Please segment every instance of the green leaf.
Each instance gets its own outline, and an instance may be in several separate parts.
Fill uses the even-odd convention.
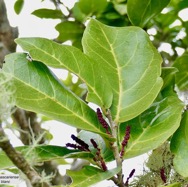
[[[176,59],[176,60],[173,65],[173,66],[179,70],[176,74],[176,83],[179,89],[182,91],[188,90],[188,53],[184,53],[183,55]]]
[[[170,1],[171,0],[146,0],[142,1],[138,0],[128,0],[127,7],[128,14],[129,18],[133,25],[140,26],[140,27],[144,27],[150,19],[157,15],[158,14],[167,6]]]
[[[120,170],[122,168],[117,168],[110,170],[109,170],[105,172],[97,168],[90,166],[85,166],[84,168],[78,171],[75,171],[67,170],[67,175],[68,175],[72,178],[73,182],[70,186],[70,187],[74,187],[89,186],[97,183],[110,178],[117,174]]]
[[[91,19],[83,35],[83,47],[84,51],[89,57],[94,59],[98,62],[100,62],[100,68],[104,70],[108,78],[107,79],[111,86],[113,91],[113,102],[111,108],[112,115],[115,122],[122,122],[127,121],[137,116],[149,107],[156,97],[162,85],[162,79],[160,78],[162,58],[152,44],[147,34],[141,29],[137,27],[109,27],[93,19]]]
[[[91,15],[100,13],[104,11],[108,3],[107,0],[79,0],[78,5],[80,9],[83,13],[87,15]]]
[[[188,177],[188,129],[188,111],[185,111],[183,115],[183,116],[180,127],[176,132],[172,138],[171,143],[171,150],[174,155],[175,155],[174,157],[173,164],[176,171],[177,172],[182,176],[184,177]]]
[[[176,131],[180,124],[182,111],[183,107],[183,103],[176,97],[178,96],[170,96],[166,98],[159,102],[153,103],[151,107],[139,116],[127,122],[120,125],[120,142],[122,142],[123,138],[124,138],[126,126],[131,126],[131,131],[130,133],[131,137],[125,150],[125,158],[129,158],[137,156],[156,148],[166,141],[172,134]]]
[[[168,96],[170,92],[171,95],[176,94],[174,91],[175,85],[175,76],[178,71],[176,68],[172,67],[164,67],[166,68],[162,68],[162,73],[161,77],[163,78],[164,83],[162,89],[161,88],[161,93],[163,96],[164,97]]]
[[[102,107],[109,108],[112,102],[112,93],[110,85],[107,80],[103,71],[99,66],[100,62],[96,62],[85,55],[78,49],[72,46],[67,46],[58,44],[50,40],[42,38],[19,38],[21,39],[16,39],[16,43],[20,45],[24,50],[28,51],[30,56],[35,60],[40,61],[49,66],[56,68],[65,68],[70,71],[77,75],[82,81],[86,83],[88,90],[87,101],[97,104]]]
[[[67,157],[72,153],[76,153],[79,151],[75,150],[70,150],[65,147],[56,146],[48,145],[39,145],[35,147],[30,146],[26,146],[16,147],[15,149],[23,154],[23,156],[30,162],[40,163],[39,162],[54,160],[57,159],[61,159],[66,156]],[[3,162],[0,162],[0,169],[6,169],[14,166],[14,165],[6,155],[3,151],[0,151],[0,160],[3,160]]]
[[[96,114],[87,104],[74,94],[68,90],[66,88],[51,72],[45,65],[39,62],[33,61],[31,62],[26,59],[27,54],[14,53],[6,56],[5,61],[6,62],[3,67],[3,71],[11,76],[14,82],[14,86],[16,87],[15,95],[16,101],[16,105],[24,109],[42,114],[63,122],[69,125],[82,129],[95,132],[105,136],[108,134],[102,132],[103,128],[99,123]]]
[[[162,69],[162,75],[161,75],[164,81],[164,82],[163,86],[161,90],[168,89],[174,87],[175,81],[175,75],[178,71],[176,68],[172,67],[166,67]]]
[[[15,4],[14,5],[14,11],[17,13],[15,14],[20,14],[20,13],[22,9],[24,4],[24,0],[16,0]]]
[[[87,16],[88,15],[85,15],[80,9],[78,1],[76,4],[75,2],[73,9],[72,7],[72,12],[74,17],[77,21],[84,22],[86,20]]]
[[[117,12],[121,15],[126,15],[127,13],[127,5],[125,4],[114,4],[114,7]]]
[[[60,10],[54,9],[55,10],[51,9],[41,8],[43,9],[38,9],[32,12],[32,14],[40,18],[45,18],[56,19],[60,19],[64,18],[64,16]]]
[[[64,21],[66,22],[62,22],[56,25],[56,29],[59,33],[58,40],[61,40],[59,41],[64,42],[68,40],[74,41],[80,39],[82,36],[85,28],[84,25],[80,24],[79,22],[73,21]]]

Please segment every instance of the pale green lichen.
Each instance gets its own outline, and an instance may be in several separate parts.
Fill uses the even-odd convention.
[[[15,89],[13,85],[12,78],[8,75],[0,71],[0,120],[3,121],[7,121],[7,120],[11,115],[13,111],[13,109],[15,105],[15,96],[14,98]]]

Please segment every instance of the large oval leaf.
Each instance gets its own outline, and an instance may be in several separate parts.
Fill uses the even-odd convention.
[[[108,82],[110,83],[113,90],[113,103],[111,108],[111,112],[114,120],[117,122],[123,122],[131,119],[135,117],[148,108],[154,100],[158,93],[162,85],[162,79],[159,77],[161,72],[161,64],[162,60],[161,57],[157,51],[153,46],[147,34],[141,29],[137,27],[123,27],[119,28],[107,26],[95,20],[91,20],[87,26],[83,38],[83,44],[84,52],[90,57],[94,59],[100,63],[100,68],[104,70],[108,78]]]
[[[180,127],[176,132],[173,137],[171,141],[171,150],[175,156],[173,162],[175,170],[182,176],[184,177],[188,177],[188,129],[188,111],[186,111],[183,116]]]
[[[153,17],[155,16],[162,11],[162,9],[166,7],[170,1],[171,0],[143,0],[145,1],[137,0],[128,0],[127,6],[127,10],[129,18],[133,25],[140,26],[140,27],[144,27],[149,20]]]
[[[16,43],[18,43],[24,50],[28,51],[31,57],[35,60],[40,61],[49,66],[57,68],[65,68],[77,75],[81,80],[87,84],[89,93],[88,92],[87,101],[97,104],[102,107],[109,108],[112,102],[112,93],[110,85],[109,85],[106,77],[102,70],[99,66],[98,63],[89,58],[85,55],[78,49],[72,46],[67,46],[58,44],[50,40],[42,38],[20,38],[16,39]]]
[[[32,61],[32,63],[26,59],[26,54],[14,53],[7,56],[6,55],[5,64],[3,67],[3,71],[11,76],[14,82],[16,89],[15,93],[16,101],[16,105],[24,109],[44,114],[45,115],[56,120],[58,120],[75,127],[86,130],[95,132],[107,136],[105,132],[104,134],[101,129],[103,129],[99,123],[95,113],[90,107],[74,94],[65,88],[62,83],[60,83],[45,65],[39,62]]]
[[[163,99],[162,101],[154,103],[151,107],[139,116],[138,117],[120,125],[120,143],[124,137],[126,125],[130,125],[131,127],[131,137],[128,143],[128,146],[125,151],[125,158],[129,158],[137,156],[156,148],[163,143],[176,131],[180,124],[181,117],[183,106],[182,102],[176,97],[178,96],[170,96],[168,97]]]

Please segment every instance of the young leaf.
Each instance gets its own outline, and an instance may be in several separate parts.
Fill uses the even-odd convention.
[[[162,79],[160,78],[162,58],[152,44],[147,34],[141,29],[137,27],[123,27],[119,28],[107,26],[93,19],[92,19],[87,26],[83,36],[83,45],[84,51],[89,57],[94,59],[100,63],[100,68],[104,70],[108,78],[108,80],[113,90],[113,102],[111,108],[112,115],[115,122],[123,122],[134,118],[149,107],[156,97],[162,85]]]
[[[176,79],[175,77],[176,83],[179,89],[183,91],[188,90],[188,53],[184,53],[181,57],[177,58],[173,65],[173,66],[179,70],[176,74]]]
[[[125,151],[125,158],[129,158],[137,156],[147,152],[153,149],[154,149],[163,143],[176,131],[180,124],[181,116],[183,107],[183,103],[176,97],[178,96],[170,96],[163,99],[163,100],[159,102],[153,103],[151,107],[139,116],[125,123],[120,125],[120,142],[121,142],[124,136],[126,126],[128,125],[131,126],[131,131],[130,133],[131,137],[129,141],[128,140],[128,145]]]
[[[22,9],[24,4],[24,0],[16,0],[15,4],[14,5],[14,9],[16,13],[16,14],[20,14],[20,13]]]
[[[71,21],[65,21],[60,23],[55,27],[56,29],[59,33],[58,40],[61,40],[59,41],[64,42],[68,40],[74,41],[80,39],[82,36],[85,28],[84,25],[80,24],[79,22]]]
[[[157,15],[158,14],[167,6],[170,1],[171,0],[146,0],[142,1],[138,0],[128,0],[127,6],[127,10],[129,18],[133,25],[140,26],[140,27],[144,27],[150,19]]]
[[[112,102],[112,93],[110,85],[107,80],[103,71],[99,66],[100,62],[96,62],[85,55],[78,49],[72,46],[67,46],[58,44],[50,40],[42,38],[20,38],[16,40],[16,44],[17,43],[26,51],[28,51],[30,56],[35,60],[40,61],[49,66],[57,68],[65,68],[70,71],[77,75],[82,81],[86,83],[88,90],[87,101],[97,104],[102,107],[109,108]]]
[[[97,183],[110,178],[117,174],[120,170],[121,168],[119,167],[111,170],[105,171],[105,172],[97,168],[90,166],[85,166],[84,168],[78,171],[75,171],[67,170],[67,175],[69,175],[72,179],[73,183],[69,186],[72,187],[80,187],[89,186]]]
[[[63,84],[58,81],[57,79],[43,63],[33,61],[31,62],[26,59],[27,54],[14,53],[7,56],[5,60],[6,62],[3,67],[3,71],[11,76],[14,82],[16,88],[15,95],[16,101],[16,105],[22,108],[27,110],[32,111],[43,114],[52,118],[63,122],[67,124],[78,128],[87,130],[102,134],[107,137],[107,134],[102,132],[103,130],[97,119],[96,114],[89,106],[74,94],[65,88]]]
[[[51,9],[47,9],[43,8],[44,9],[38,9],[32,12],[32,14],[40,18],[44,18],[57,19],[62,19],[64,16],[60,10],[54,9],[55,10]]]
[[[175,156],[173,161],[174,167],[176,171],[177,172],[182,176],[187,178],[188,176],[188,129],[188,111],[184,112],[180,127],[176,132],[173,137],[171,141],[171,150],[172,152]]]

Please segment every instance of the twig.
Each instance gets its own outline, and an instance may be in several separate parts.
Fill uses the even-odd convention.
[[[20,169],[27,177],[30,181],[32,186],[35,187],[50,187],[47,182],[42,182],[41,183],[42,179],[37,172],[33,169],[22,155],[21,153],[16,151],[6,136],[6,135],[3,129],[0,124],[0,147],[6,154],[16,167]]]
[[[116,123],[112,120],[112,116],[111,115],[110,110],[108,110],[107,115],[107,117],[109,121],[111,128],[113,138],[117,139],[116,140],[112,146],[113,151],[116,162],[117,167],[123,168],[122,167],[122,159],[120,157],[118,146],[118,142],[117,137],[118,127]],[[112,179],[119,187],[125,187],[125,183],[124,185],[123,180],[122,168],[119,173],[117,175],[117,180],[114,176]]]

